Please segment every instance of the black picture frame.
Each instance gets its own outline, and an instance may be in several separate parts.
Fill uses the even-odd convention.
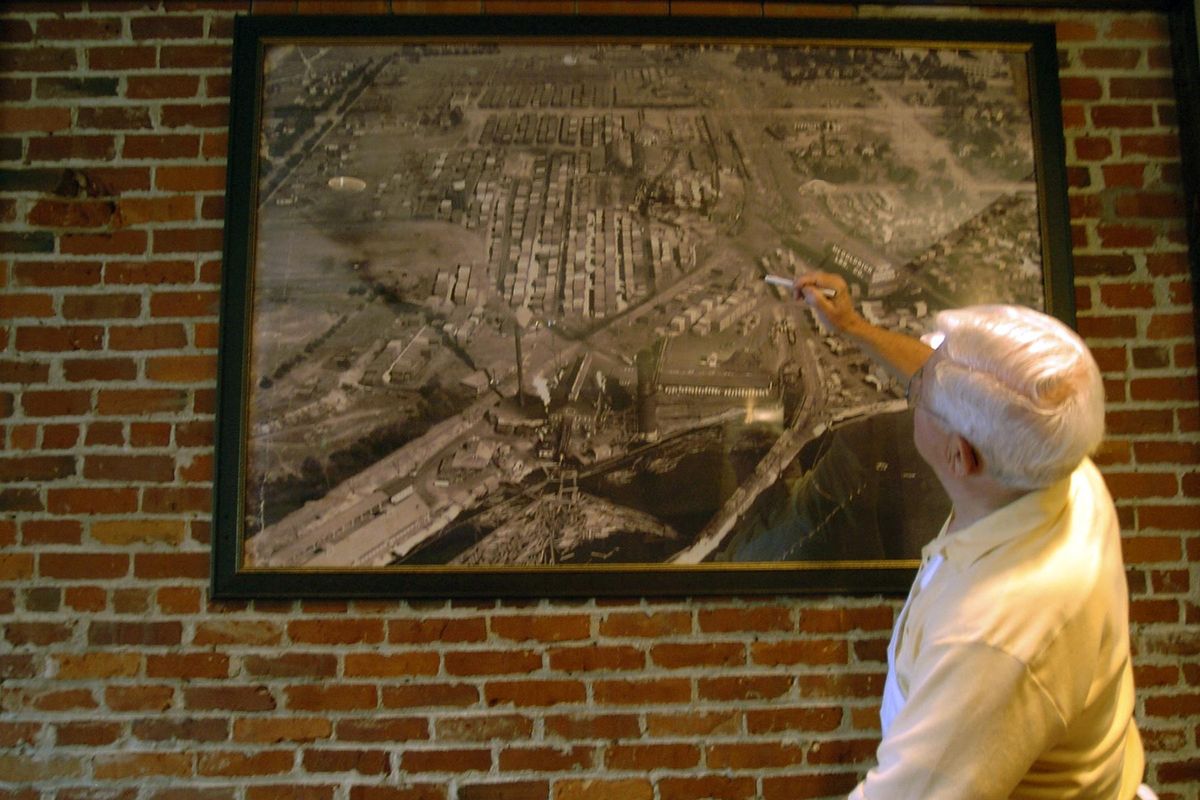
[[[219,354],[217,452],[213,511],[212,593],[215,598],[536,597],[729,595],[804,593],[803,592],[888,593],[906,591],[916,568],[916,548],[909,530],[903,555],[894,555],[888,527],[912,513],[933,513],[920,492],[880,489],[873,500],[844,501],[838,507],[868,509],[883,532],[870,558],[854,556],[856,545],[838,541],[822,544],[817,558],[737,560],[747,553],[809,551],[763,537],[762,528],[788,518],[794,484],[763,477],[763,459],[741,471],[757,474],[755,501],[742,500],[730,511],[731,498],[746,485],[736,473],[732,485],[727,477],[713,478],[700,468],[674,478],[659,498],[674,491],[680,496],[717,493],[715,514],[724,514],[734,532],[723,536],[707,560],[679,563],[675,553],[661,555],[663,544],[644,532],[650,523],[638,521],[649,545],[640,541],[631,547],[661,553],[641,559],[610,563],[571,561],[588,548],[575,542],[576,549],[564,558],[562,540],[554,538],[572,530],[562,519],[591,519],[575,508],[576,496],[589,493],[579,487],[578,469],[573,480],[562,431],[589,430],[587,458],[605,459],[601,423],[561,422],[554,450],[540,463],[530,440],[507,449],[502,437],[464,453],[465,467],[445,466],[453,460],[442,446],[455,438],[437,439],[441,466],[425,462],[428,454],[404,461],[407,477],[399,475],[400,466],[385,478],[363,478],[364,484],[376,482],[371,500],[362,502],[358,489],[346,489],[341,517],[320,516],[322,504],[346,481],[426,438],[440,421],[427,416],[437,414],[446,397],[433,391],[392,397],[397,402],[424,403],[425,429],[349,440],[350,465],[331,470],[336,446],[320,430],[335,414],[321,416],[340,401],[350,403],[357,422],[348,413],[325,427],[338,429],[330,437],[344,437],[354,424],[369,424],[380,412],[380,392],[369,405],[354,407],[355,400],[344,399],[366,383],[373,364],[385,355],[396,359],[371,385],[382,386],[411,345],[428,341],[397,322],[395,339],[377,332],[380,316],[357,318],[355,309],[367,304],[408,310],[420,331],[433,328],[440,342],[429,349],[436,353],[412,368],[430,380],[415,389],[443,388],[448,372],[437,368],[441,350],[474,345],[475,340],[463,338],[466,288],[457,295],[459,271],[444,280],[434,304],[413,310],[413,293],[426,292],[431,281],[438,289],[436,276],[449,273],[439,266],[431,276],[428,263],[437,260],[426,254],[419,257],[424,273],[408,277],[404,260],[389,250],[385,267],[376,264],[382,258],[380,242],[394,239],[388,232],[363,233],[364,227],[410,224],[402,238],[410,250],[453,246],[457,240],[445,226],[458,226],[478,238],[478,231],[469,227],[480,219],[471,216],[468,181],[446,179],[413,181],[413,175],[430,175],[428,155],[441,147],[469,172],[483,162],[495,184],[528,178],[528,169],[534,170],[545,208],[552,185],[536,171],[555,162],[539,160],[536,136],[529,145],[506,146],[504,136],[516,135],[492,127],[486,146],[475,146],[474,163],[450,145],[457,127],[472,126],[470,141],[479,144],[488,118],[499,120],[522,115],[529,121],[557,115],[561,146],[579,176],[606,175],[605,180],[593,180],[586,189],[604,196],[606,191],[618,198],[606,208],[620,220],[613,234],[613,223],[593,214],[593,229],[608,224],[606,230],[622,242],[632,238],[628,220],[638,221],[634,207],[639,201],[684,209],[671,219],[680,229],[695,226],[706,213],[723,224],[757,224],[765,216],[742,219],[753,180],[764,181],[764,165],[739,152],[740,140],[732,125],[722,130],[724,136],[703,130],[703,117],[725,112],[710,92],[724,91],[724,100],[735,102],[730,88],[758,81],[762,92],[784,97],[789,90],[804,94],[805,102],[817,103],[820,90],[838,96],[820,113],[816,106],[801,106],[788,124],[760,125],[754,136],[779,140],[772,164],[804,160],[805,191],[829,192],[820,202],[827,209],[839,203],[857,208],[862,198],[847,188],[841,196],[834,179],[846,160],[838,161],[831,153],[853,151],[862,183],[924,180],[913,162],[913,150],[893,160],[899,165],[894,170],[877,143],[822,131],[840,129],[845,120],[884,116],[870,102],[893,102],[895,111],[917,114],[903,102],[933,103],[935,110],[927,113],[931,125],[943,127],[928,139],[946,169],[947,158],[954,160],[963,184],[976,181],[966,164],[982,163],[980,175],[1006,170],[1030,171],[1009,181],[1022,184],[1010,194],[1000,192],[969,217],[949,218],[924,247],[897,268],[902,283],[923,274],[923,286],[942,286],[925,271],[961,242],[978,248],[982,237],[1016,237],[1033,249],[1037,276],[1029,279],[1040,298],[1043,309],[1074,325],[1072,268],[1054,26],[1013,22],[904,21],[904,20],[766,20],[737,18],[426,16],[426,17],[238,17],[235,28]],[[269,541],[276,551],[304,550],[305,557],[333,558],[339,535],[394,512],[394,506],[413,503],[403,521],[446,519],[441,535],[462,519],[464,494],[455,494],[454,476],[468,473],[482,462],[491,473],[487,479],[474,477],[468,510],[494,502],[506,491],[505,502],[532,489],[496,476],[528,468],[527,476],[542,468],[540,505],[533,511],[534,501],[521,508],[538,519],[539,531],[548,532],[547,549],[555,563],[517,564],[485,561],[482,565],[454,564],[446,556],[431,556],[425,563],[355,564],[347,557],[346,562],[326,564],[277,562],[247,553]],[[478,370],[473,390],[495,395],[495,412],[486,423],[498,431],[502,425],[524,424],[511,418],[512,403],[523,409],[525,401],[536,404],[539,390],[522,374],[519,365],[544,357],[554,342],[590,342],[600,327],[594,321],[579,323],[568,331],[565,317],[542,316],[531,323],[517,315],[510,319],[494,309],[515,307],[510,294],[505,296],[504,274],[512,274],[526,240],[510,232],[504,233],[510,259],[497,275],[486,271],[483,290],[503,298],[475,321],[476,331],[494,321],[495,331],[488,336],[502,342],[513,336],[517,379]],[[583,415],[624,420],[621,430],[634,432],[620,447],[661,446],[636,420],[645,403],[642,394],[665,392],[667,345],[643,348],[642,360],[626,349],[624,381],[609,389],[602,374],[593,391],[599,398],[586,405]],[[897,412],[885,432],[863,425],[854,435],[827,418],[822,422],[833,444],[813,444],[825,434],[813,423],[804,441],[789,450],[792,462],[800,463],[800,444],[820,451],[838,446],[879,471],[909,470],[903,474],[911,480],[915,467],[896,467],[896,463],[910,464],[916,453],[897,452],[895,442],[904,442],[904,414]],[[833,234],[825,236],[822,246],[806,240],[760,249],[764,255],[749,261],[762,271],[796,270],[795,259],[827,269],[832,252],[851,264],[875,258],[875,245],[861,249],[851,236],[843,248],[830,243]],[[628,113],[634,122],[614,143],[587,140],[587,153],[603,166],[579,168],[585,146],[581,133],[565,134],[569,120],[587,117],[600,126]],[[720,198],[735,194],[697,181],[680,189],[660,180],[677,162],[699,174],[704,169],[719,178],[727,175],[727,186],[742,183],[740,208],[720,208]],[[990,86],[1004,70],[1010,71],[1012,92],[1019,100],[997,102],[994,106],[964,107],[961,84]],[[807,402],[802,376],[790,410],[781,366],[778,380],[765,381],[787,429],[787,420],[797,420],[796,406]],[[469,64],[471,93],[466,99],[454,96],[457,73],[443,69],[421,73],[423,62],[457,59]],[[691,150],[681,146],[672,151],[656,139],[681,121],[696,126],[701,143]],[[576,67],[575,51],[587,62],[588,74],[565,88],[556,84],[559,70],[547,70],[545,58],[559,58],[565,47],[564,69]],[[738,64],[738,80],[685,71],[700,62],[700,53],[716,53],[723,65]],[[304,510],[306,500],[328,541],[319,545],[308,541],[303,522],[282,523]],[[589,384],[590,361],[561,366],[560,386]],[[712,246],[715,239],[675,240],[671,248],[662,243],[638,245],[647,253],[671,250],[679,262],[687,244]],[[762,285],[741,276],[733,292],[746,290],[758,303],[784,302],[780,296],[764,296]],[[810,340],[818,364],[829,345],[815,327],[801,331],[801,345]],[[626,307],[651,307],[659,284],[640,296],[626,285]],[[327,494],[305,497],[294,485],[309,478],[327,484]],[[602,201],[555,200],[582,216],[604,205]],[[872,262],[863,281],[865,299],[873,299],[881,262]],[[762,396],[762,386],[747,378],[747,384],[718,390],[740,396]],[[892,75],[906,83],[903,91],[880,93],[871,83]],[[269,448],[256,441],[257,432],[268,430],[291,440],[285,445]],[[594,91],[595,75],[609,69],[623,70],[621,79],[604,82],[604,93]],[[690,264],[676,263],[676,273],[698,272],[709,267],[703,255]],[[613,365],[621,355],[622,340],[617,333],[605,342]],[[897,387],[879,388],[890,409],[902,402]],[[371,156],[355,155],[356,136],[364,136],[364,119],[376,127],[366,130],[363,151],[373,148]],[[590,314],[601,308],[595,283],[587,284]],[[247,492],[252,463],[262,468],[253,498]],[[755,322],[743,350],[758,349],[757,331],[768,326]],[[346,328],[360,328],[360,336],[372,341],[361,353]],[[519,201],[509,191],[502,203],[509,222]],[[547,214],[552,226],[570,229],[565,212]],[[919,215],[901,210],[895,216],[897,230]],[[550,276],[554,259],[526,261]],[[276,470],[284,479],[268,479],[270,467],[261,467],[270,458],[282,464]],[[920,537],[936,535],[936,520],[922,522]],[[335,290],[311,276],[337,273]],[[551,402],[544,402],[543,436],[552,421]],[[404,137],[405,143],[386,162],[383,151]],[[626,255],[631,286],[636,280],[637,261]],[[302,380],[293,374],[301,367],[311,367],[316,376]],[[452,412],[440,422],[466,420],[467,410]],[[605,498],[604,514],[611,514],[619,491]],[[1022,297],[973,297],[975,301],[1020,301]],[[669,311],[644,315],[669,326]],[[1025,104],[1027,111],[1013,123],[1012,104]],[[1004,119],[998,134],[979,120]],[[603,546],[630,547],[623,538],[604,539]],[[795,337],[797,321],[789,332],[775,325],[773,335]],[[779,320],[804,312],[789,308],[779,317],[776,305],[770,307]],[[1003,219],[1002,233],[978,220]],[[684,394],[704,392],[681,378]],[[412,96],[431,98],[427,104],[404,105]],[[437,499],[421,499],[422,479]],[[506,167],[497,168],[486,160],[499,153]],[[762,523],[752,534],[745,532],[752,516]],[[659,459],[680,464],[689,452]],[[507,512],[497,511],[490,525],[500,526]],[[268,81],[265,64],[270,57],[276,75]],[[266,359],[267,344],[286,338]],[[639,185],[647,190],[635,198],[627,187]],[[655,181],[644,171],[655,157]],[[375,185],[375,207],[363,201]],[[962,188],[954,183],[944,187],[947,197]],[[733,344],[726,366],[738,355],[740,345]],[[767,496],[771,491],[784,500],[772,506]],[[605,170],[624,170],[623,176],[609,178]],[[372,251],[370,259],[355,254],[355,248]],[[815,177],[814,161],[829,179]],[[781,463],[774,475],[787,474],[787,463]],[[554,300],[565,308],[561,286]],[[521,355],[521,331],[526,335],[526,353]],[[504,385],[519,387],[505,398]],[[376,80],[390,81],[388,90],[376,85]],[[429,142],[426,154],[414,142]],[[890,148],[903,146],[892,134]],[[939,296],[940,305],[959,298]],[[640,129],[636,120],[654,118]],[[693,307],[709,312],[701,299]],[[492,554],[513,544],[492,546]],[[387,57],[380,56],[380,48],[395,52]],[[911,91],[910,102],[896,99]],[[877,131],[875,121],[861,129]],[[313,453],[297,464],[309,446]],[[269,516],[263,508],[281,506]],[[484,86],[495,90],[484,100]],[[583,92],[584,99],[562,99]],[[380,168],[394,168],[390,179]],[[323,306],[320,299],[340,295]],[[634,376],[643,367],[642,384]],[[675,61],[686,62],[686,68],[675,68]],[[520,454],[505,462],[504,453]],[[1019,147],[1006,139],[1027,141]],[[475,367],[476,355],[464,359]],[[598,62],[621,62],[615,68]],[[559,278],[570,274],[557,267]],[[694,513],[685,507],[680,518]],[[468,283],[475,267],[468,265]],[[670,337],[652,336],[655,343]],[[1030,271],[1029,259],[1020,268]]]

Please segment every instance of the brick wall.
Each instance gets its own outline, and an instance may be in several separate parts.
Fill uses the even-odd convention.
[[[796,598],[500,603],[380,602],[212,603],[207,596],[215,361],[232,16],[246,11],[403,13],[440,4],[392,2],[8,2],[0,23],[0,477],[0,799],[261,800],[278,797],[371,800],[798,798],[839,796],[873,761],[886,640],[899,602],[895,598]],[[652,13],[1010,16],[1058,23],[1080,326],[1106,372],[1111,436],[1100,460],[1120,507],[1131,588],[1139,700],[1153,781],[1166,798],[1200,799],[1200,458],[1193,316],[1166,20],[1156,13],[1010,11],[688,2],[602,3],[469,1],[439,5],[462,13],[620,11]]]

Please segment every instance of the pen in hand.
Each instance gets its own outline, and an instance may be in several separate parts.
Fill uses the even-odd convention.
[[[794,279],[782,276],[767,274],[764,279],[769,284],[794,290],[795,286]],[[815,287],[826,299],[831,299],[836,296],[837,290],[832,288],[822,287]]]

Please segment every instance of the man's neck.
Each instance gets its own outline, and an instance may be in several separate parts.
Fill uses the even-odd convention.
[[[990,479],[976,476],[954,487],[946,487],[952,503],[951,519],[947,528],[947,535],[969,527],[977,522],[1026,495],[1030,490],[1011,488]]]

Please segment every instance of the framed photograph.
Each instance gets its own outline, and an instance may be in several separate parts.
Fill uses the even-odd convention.
[[[793,299],[789,281],[811,269],[840,273],[868,319],[916,336],[941,308],[987,302],[1025,303],[1074,322],[1056,49],[1052,26],[1002,23],[566,17],[248,17],[236,26],[221,332],[213,585],[215,597],[508,597],[906,591],[923,545],[938,532],[950,505],[913,446],[901,387]]]

